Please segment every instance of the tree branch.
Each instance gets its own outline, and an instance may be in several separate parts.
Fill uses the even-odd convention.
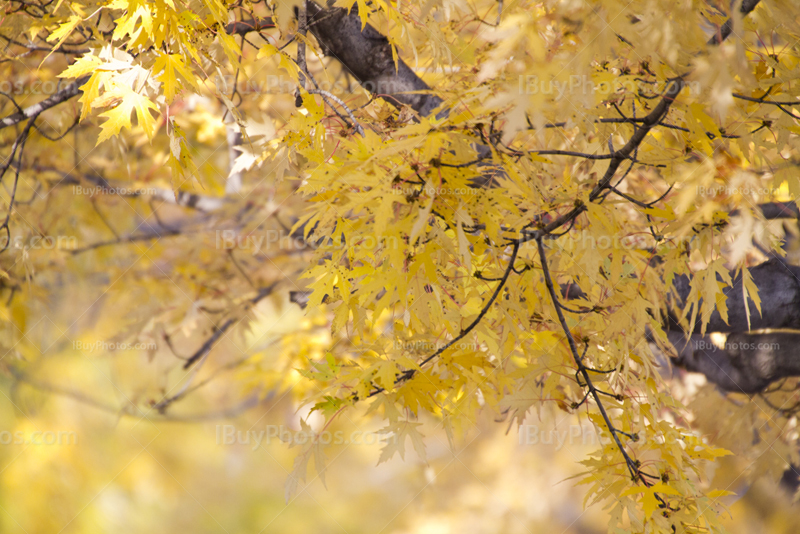
[[[87,82],[90,76],[84,76],[73,82],[51,96],[21,111],[8,116],[0,121],[0,129],[12,126],[26,120],[39,115],[45,111],[55,106],[72,98],[81,92],[79,87]]]
[[[368,24],[361,30],[362,23],[355,5],[349,14],[343,8],[323,8],[311,0],[307,0],[308,28],[320,44],[325,54],[338,60],[361,84],[364,88],[395,105],[409,105],[422,116],[426,116],[443,103],[442,99],[432,94],[424,94],[432,89],[413,72],[403,60],[398,58],[396,69],[391,46],[386,37]],[[443,110],[440,115],[447,114]]]
[[[687,339],[683,332],[671,331],[667,335],[679,356],[672,361],[675,365],[688,371],[702,373],[710,381],[725,391],[748,394],[762,392],[771,383],[784,378],[800,376],[800,332],[733,333],[728,336],[723,347],[719,347],[707,336],[693,335]]]
[[[716,308],[708,319],[707,332],[735,333],[751,330],[785,328],[800,329],[800,267],[786,264],[778,260],[772,259],[750,269],[751,276],[758,289],[758,295],[762,303],[760,315],[752,298],[748,300],[747,307],[750,311],[749,325],[744,300],[741,275],[732,278],[732,285],[723,289],[727,299],[728,321],[724,321]],[[690,293],[691,278],[687,275],[675,276],[673,287],[677,298],[674,306],[683,306]],[[701,319],[698,317],[690,333],[699,335],[701,328]],[[680,327],[674,315],[670,317],[671,329],[678,330]]]

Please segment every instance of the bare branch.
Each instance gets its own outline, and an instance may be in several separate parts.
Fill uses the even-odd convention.
[[[21,111],[8,116],[0,121],[0,129],[15,125],[23,121],[39,115],[45,111],[55,106],[72,98],[80,93],[80,87],[89,80],[89,76],[85,76],[73,82],[51,96]]]

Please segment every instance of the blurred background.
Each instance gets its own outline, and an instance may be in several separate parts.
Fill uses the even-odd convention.
[[[545,407],[540,414],[531,413],[521,429],[486,412],[477,425],[455,436],[452,449],[445,431],[432,420],[423,427],[428,462],[422,462],[408,441],[403,460],[397,455],[377,466],[383,442],[365,410],[345,412],[327,429],[336,442],[328,449],[323,483],[314,467],[286,502],[285,486],[299,449],[279,439],[299,429],[310,408],[297,406],[292,395],[309,383],[292,369],[286,371],[284,386],[264,394],[253,387],[259,358],[277,358],[287,347],[268,341],[282,330],[309,319],[299,308],[276,305],[285,294],[263,304],[249,335],[266,340],[250,368],[225,368],[225,356],[240,352],[231,345],[253,339],[226,339],[214,353],[219,360],[209,364],[208,376],[163,414],[156,409],[141,409],[142,399],[169,388],[180,372],[175,360],[143,346],[105,345],[103,350],[72,350],[76,342],[58,344],[58,329],[47,321],[30,330],[43,343],[51,338],[56,345],[24,375],[3,374],[0,386],[0,533],[146,533],[169,532],[214,533],[424,533],[606,533],[607,515],[599,506],[584,505],[584,487],[571,478],[582,473],[580,461],[598,445],[589,421]],[[727,500],[735,520],[726,519],[731,533],[796,532],[800,515],[791,498],[793,481],[773,477],[747,482],[747,469],[753,461],[743,456],[724,457],[711,477],[715,485],[738,493]],[[307,419],[313,427],[318,422],[313,415]]]

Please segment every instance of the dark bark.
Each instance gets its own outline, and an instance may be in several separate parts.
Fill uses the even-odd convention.
[[[734,333],[729,335],[722,348],[718,348],[707,336],[694,335],[687,339],[683,332],[672,331],[667,334],[679,357],[672,360],[674,364],[688,371],[702,373],[711,382],[726,391],[751,394],[763,391],[770,383],[783,378],[800,376],[800,335],[786,332],[750,333]]]
[[[725,323],[716,310],[711,316],[707,331],[731,333],[726,349],[718,349],[706,338],[698,336],[700,321],[694,327],[693,343],[686,344],[686,335],[677,328],[673,317],[670,338],[680,356],[675,363],[691,371],[702,372],[713,382],[730,391],[757,392],[781,377],[800,375],[800,344],[794,343],[800,336],[782,333],[760,334],[744,334],[748,329],[740,276],[724,291],[728,298],[729,322]],[[324,8],[308,0],[309,29],[321,45],[325,54],[336,59],[368,90],[395,104],[407,104],[424,117],[444,102],[433,94],[424,94],[431,89],[400,59],[396,70],[388,40],[370,25],[361,30],[361,21],[355,8],[350,14],[340,8]],[[800,328],[800,267],[786,265],[776,260],[771,260],[750,270],[760,295],[763,314],[759,314],[753,301],[749,300],[750,328]],[[760,206],[766,219],[797,218],[800,213],[795,203],[770,203]],[[678,276],[675,281],[676,293],[681,300],[688,298],[690,279],[686,276]],[[715,45],[731,35],[734,23],[731,18],[709,42]],[[583,294],[577,285],[561,288],[565,298],[580,298]],[[746,16],[757,6],[758,0],[744,0],[739,11]],[[662,118],[663,113],[654,113],[654,125]],[[630,139],[628,144],[634,146],[642,139]],[[638,136],[643,138],[648,132],[648,127]],[[676,93],[680,83],[672,83]],[[665,108],[671,103],[671,99],[665,99]]]
[[[727,297],[728,322],[723,321],[716,309],[711,315],[704,335],[700,334],[701,326],[699,318],[689,336],[682,328],[672,310],[666,323],[667,335],[677,354],[671,363],[685,370],[704,374],[709,381],[727,392],[756,393],[762,391],[770,384],[783,378],[800,376],[800,267],[785,264],[774,259],[749,269],[761,300],[761,315],[752,299],[748,299],[750,314],[749,326],[745,311],[741,277],[731,273],[732,285],[723,290]],[[674,286],[680,302],[674,303],[682,307],[690,292],[690,277],[685,275],[675,277]],[[565,299],[583,299],[585,295],[576,284],[561,284],[561,294]],[[717,347],[710,339],[710,333],[728,334],[723,347]],[[651,333],[647,340],[653,341]]]
[[[787,328],[800,329],[800,267],[785,264],[781,261],[772,259],[749,270],[757,287],[762,306],[760,315],[753,300],[748,298],[748,306],[750,313],[750,321],[748,326],[743,292],[741,276],[733,277],[733,284],[723,290],[727,297],[728,315],[728,322],[723,321],[718,311],[714,311],[710,316],[706,330],[710,332],[737,333],[749,330]],[[677,304],[682,306],[690,292],[690,278],[686,275],[675,276],[674,286],[680,300]],[[691,332],[696,335],[701,329],[701,321],[699,316]],[[674,328],[679,328],[673,316],[671,323]]]
[[[338,60],[346,70],[356,78],[365,89],[397,106],[408,105],[422,116],[426,116],[443,103],[442,99],[430,93],[431,88],[412,71],[402,59],[398,59],[396,69],[390,45],[386,37],[368,24],[361,30],[362,23],[355,5],[349,14],[343,8],[323,8],[313,1],[307,3],[309,29],[320,44],[325,54]]]
[[[232,35],[238,35],[242,36],[252,32],[258,32],[263,29],[276,27],[272,18],[261,18],[257,17],[249,20],[235,21],[228,24],[225,27],[226,32]]]
[[[748,325],[745,307],[741,276],[732,276],[733,284],[723,290],[727,297],[728,319],[727,324],[715,309],[708,321],[706,333],[728,333],[726,342],[722,348],[715,347],[708,335],[701,335],[701,322],[698,318],[689,337],[680,327],[674,315],[669,315],[668,336],[678,355],[672,363],[686,370],[704,374],[708,380],[726,391],[748,393],[763,391],[772,382],[789,377],[800,376],[800,267],[785,264],[781,260],[773,259],[750,269],[761,303],[761,314],[752,299],[747,299],[751,318]],[[682,274],[674,280],[674,287],[680,300],[677,304],[681,307],[690,293],[690,278]]]
[[[769,202],[758,205],[765,219],[772,220],[790,218],[800,218],[800,210],[795,202]],[[735,210],[730,213],[731,217],[735,216],[739,214],[739,210]]]
[[[709,44],[719,44],[730,36],[733,32],[733,18],[729,18],[715,35],[709,40]],[[744,17],[754,10],[761,0],[743,0],[740,6],[740,12]]]
[[[707,331],[730,333],[726,347],[720,350],[705,337],[699,335],[700,321],[695,324],[688,342],[684,333],[676,328],[678,322],[672,317],[669,336],[679,355],[674,363],[688,370],[705,374],[709,380],[726,390],[751,393],[763,390],[771,382],[787,376],[800,376],[800,335],[780,332],[759,333],[745,333],[748,329],[740,277],[726,290],[729,319],[726,324],[715,310],[710,317]],[[430,92],[431,88],[413,72],[401,58],[395,65],[389,41],[370,24],[361,29],[361,20],[355,7],[349,14],[342,8],[323,7],[310,0],[306,3],[309,28],[327,56],[333,57],[369,91],[397,106],[407,105],[424,117],[443,105],[443,100]],[[778,260],[771,260],[750,270],[762,301],[762,314],[758,313],[754,302],[750,301],[750,329],[800,328],[800,267],[786,265]],[[81,79],[69,85],[53,96],[21,112],[7,117],[0,122],[0,128],[18,123],[79,94],[78,88],[86,79]],[[766,219],[797,218],[800,213],[795,203],[771,203],[760,206]],[[241,35],[273,26],[273,21],[268,18],[230,23],[226,28],[229,33]],[[684,301],[688,297],[690,280],[686,275],[675,279],[675,289],[679,300]],[[716,44],[733,34],[732,18],[724,24],[709,43]],[[566,298],[580,298],[583,294],[575,284],[561,289]],[[756,7],[758,0],[743,0],[739,11],[746,15]],[[636,145],[642,140],[632,138],[626,147]],[[638,137],[644,137],[650,128],[643,130]]]

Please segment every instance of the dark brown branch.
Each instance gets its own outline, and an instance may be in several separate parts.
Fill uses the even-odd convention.
[[[480,322],[483,319],[502,291],[514,267],[519,249],[520,243],[517,241],[512,244],[512,253],[504,273],[491,297],[486,302],[476,318],[471,323],[449,342],[424,359],[419,364],[420,367],[432,361],[468,335]],[[395,381],[395,385],[411,379],[416,373],[416,369],[410,369],[398,375]],[[385,390],[379,386],[367,396],[371,397]]]
[[[635,124],[643,122],[644,119],[626,118],[602,118],[592,122],[599,124],[609,123],[614,124]],[[661,127],[689,133],[692,131],[687,128],[668,123],[662,121],[658,126]],[[545,124],[544,128],[562,128],[566,126],[567,122],[559,122]],[[728,139],[737,139],[741,137],[738,135],[722,134],[721,137]],[[718,135],[707,131],[706,134],[710,139],[715,139]]]
[[[39,115],[45,111],[59,104],[72,98],[81,92],[79,87],[87,82],[90,76],[85,76],[73,82],[51,96],[21,111],[8,116],[0,121],[0,129],[17,124],[23,121]]]
[[[539,155],[559,155],[575,157],[591,160],[605,160],[614,158],[616,154],[591,154],[572,151],[560,150],[532,150],[531,153]]]
[[[728,307],[728,322],[724,321],[716,309],[708,316],[707,332],[735,333],[751,330],[785,328],[800,329],[800,267],[788,265],[781,261],[772,259],[750,269],[750,273],[758,291],[758,295],[762,303],[762,311],[760,315],[752,299],[748,299],[747,308],[744,301],[741,276],[732,277],[732,285],[723,289]],[[677,307],[682,307],[687,300],[690,293],[691,278],[687,275],[675,276],[673,286],[677,299],[673,304]],[[698,315],[695,325],[690,325],[692,335],[700,333],[702,320]],[[672,325],[674,329],[680,329],[678,322],[672,317]],[[746,309],[750,311],[749,324],[747,317]]]
[[[11,242],[10,227],[10,219],[14,210],[14,206],[22,163],[24,148],[29,136],[30,131],[39,115],[35,113],[28,121],[25,127],[16,139],[14,143],[11,155],[9,157],[9,164],[11,164],[18,150],[17,162],[15,169],[15,175],[6,215],[3,222],[0,225],[0,230],[4,231],[6,235],[5,243],[0,252],[5,252],[8,248]],[[0,174],[0,181],[8,168],[7,164]]]
[[[767,100],[766,97],[757,98],[755,97],[750,97],[736,93],[732,93],[732,97],[751,102],[779,106],[793,106],[800,105],[800,101],[775,101]]]
[[[398,59],[396,69],[392,53],[392,49],[386,37],[368,24],[361,30],[362,23],[355,5],[349,14],[343,8],[323,8],[315,2],[308,0],[306,6],[308,15],[309,29],[320,44],[325,54],[338,60],[346,70],[356,78],[365,89],[385,99],[394,105],[408,105],[422,116],[426,116],[443,103],[442,99],[430,93],[432,89],[414,73],[402,59]]]
[[[600,392],[594,385],[589,374],[588,368],[584,364],[583,359],[579,354],[576,342],[567,323],[550,273],[542,237],[536,240],[546,286],[562,329],[566,337],[578,372],[584,379],[582,386],[588,389],[587,395],[591,394],[606,425],[625,461],[632,478],[641,480],[647,486],[651,485],[642,476],[637,465],[628,454],[618,435],[618,431],[612,423],[600,398]]]
[[[709,44],[714,45],[719,44],[728,38],[733,33],[733,19],[731,16],[723,25],[717,33],[709,40]],[[740,13],[745,16],[752,12],[761,0],[743,0],[740,7]]]
[[[264,29],[277,27],[271,17],[264,18],[256,17],[246,21],[237,21],[226,24],[225,29],[228,34],[244,36],[245,35],[252,32],[258,32]]]
[[[675,365],[688,371],[702,373],[710,381],[725,391],[750,394],[764,391],[772,383],[783,378],[800,376],[800,332],[733,333],[728,336],[722,347],[718,347],[708,336],[692,335],[688,340],[682,332],[670,331],[668,336],[678,355],[673,361]]]
[[[800,210],[795,202],[770,202],[759,204],[758,207],[761,211],[765,219],[770,220],[792,218],[800,218]],[[739,210],[735,210],[730,213],[731,218],[739,214]]]
[[[187,369],[199,360],[208,355],[217,342],[239,319],[230,318],[217,328],[217,329],[193,355],[189,357],[183,366],[183,369]],[[260,290],[257,295],[248,301],[247,308],[250,308],[272,293],[278,282],[274,283]]]

